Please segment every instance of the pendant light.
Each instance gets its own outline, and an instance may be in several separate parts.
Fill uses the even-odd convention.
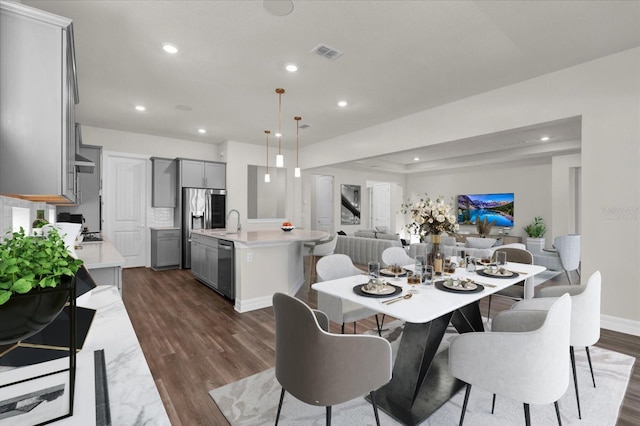
[[[299,116],[295,116],[294,119],[296,122],[296,166],[294,170],[294,176],[298,179],[301,175],[301,171],[299,167],[299,161],[298,163],[299,157],[299,123],[301,119],[301,117]]]
[[[285,89],[281,88],[277,88],[275,91],[278,95],[279,100],[278,103],[278,133],[276,133],[276,137],[278,137],[278,153],[276,157],[276,167],[284,167],[284,160],[283,156],[281,152],[281,145],[282,135],[281,131],[282,117],[281,119],[282,113],[282,96],[285,92]]]
[[[268,159],[269,157],[268,149],[269,145],[269,137],[270,131],[265,129],[264,133],[266,134],[266,172],[264,176],[264,180],[265,184],[270,182],[269,165]]]

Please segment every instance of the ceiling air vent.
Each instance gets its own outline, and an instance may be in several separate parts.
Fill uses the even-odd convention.
[[[337,59],[343,55],[343,52],[339,51],[328,46],[323,44],[320,44],[314,48],[311,52],[326,58],[333,61]]]

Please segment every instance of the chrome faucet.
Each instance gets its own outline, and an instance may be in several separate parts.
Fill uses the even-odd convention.
[[[237,225],[236,232],[239,233],[241,232],[241,227],[239,210],[233,209],[229,211],[227,215],[226,220],[228,222],[230,217],[233,212],[235,212],[237,216]]]

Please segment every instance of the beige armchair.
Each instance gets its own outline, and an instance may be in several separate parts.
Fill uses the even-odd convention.
[[[534,299],[526,300],[517,303],[511,308],[517,310],[547,310],[561,295],[570,294],[572,301],[570,347],[570,355],[577,403],[578,415],[581,420],[581,414],[579,393],[574,352],[574,347],[581,347],[585,348],[590,369],[593,386],[596,387],[594,374],[589,351],[589,346],[596,344],[600,337],[600,313],[601,291],[601,273],[597,270],[589,279],[586,285],[566,285],[552,286],[541,289]]]
[[[514,310],[502,312],[495,316],[492,325],[492,332],[466,333],[455,338],[451,343],[449,351],[450,374],[467,384],[460,421],[462,426],[472,384],[494,393],[492,413],[495,407],[495,394],[523,402],[526,425],[530,425],[530,404],[543,404],[554,403],[559,424],[561,424],[558,401],[568,389],[569,371],[568,347],[570,334],[571,299],[567,294],[557,299],[548,311]]]
[[[369,394],[372,402],[376,424],[380,425],[375,397],[375,391],[391,379],[392,365],[391,346],[384,338],[368,335],[339,335],[331,334],[322,329],[318,318],[327,325],[327,319],[322,312],[312,311],[304,302],[282,293],[276,293],[273,297],[273,305],[275,317],[276,355],[275,375],[282,387],[275,425],[279,421],[285,393],[288,392],[299,400],[312,405],[326,407],[326,424],[330,426],[332,406]]]

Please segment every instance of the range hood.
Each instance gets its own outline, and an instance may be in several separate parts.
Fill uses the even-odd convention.
[[[75,160],[75,166],[78,173],[82,173],[93,174],[95,167],[95,163],[92,161],[76,153]]]

